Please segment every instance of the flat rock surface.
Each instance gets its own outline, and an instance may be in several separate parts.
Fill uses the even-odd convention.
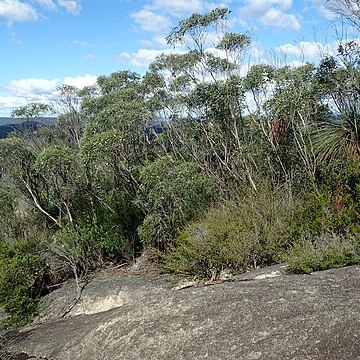
[[[154,274],[144,275],[125,274],[115,272],[110,274],[106,273],[98,274],[87,283],[80,283],[81,293],[81,297],[78,296],[78,289],[74,282],[70,282],[61,288],[54,291],[45,297],[42,302],[40,315],[35,319],[35,323],[41,323],[46,321],[50,321],[65,317],[70,317],[80,315],[98,313],[122,306],[132,301],[137,300],[170,290],[178,280],[174,276]]]
[[[205,286],[183,287],[174,287],[163,277],[156,278],[158,282],[154,285],[154,278],[143,276],[136,280],[140,283],[149,281],[150,288],[154,286],[161,290],[135,297],[120,306],[104,312],[76,316],[32,326],[5,334],[2,339],[2,354],[0,358],[6,360],[39,359],[67,360],[88,359],[108,360],[119,359],[263,359],[269,360],[292,359],[356,360],[360,358],[360,266],[313,273],[309,275],[284,275],[280,266],[237,277],[230,281]],[[163,287],[158,284],[165,280]]]

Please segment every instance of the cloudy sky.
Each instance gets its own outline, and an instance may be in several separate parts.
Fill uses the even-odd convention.
[[[183,19],[195,12],[206,12],[219,5],[228,6],[232,11],[231,17],[232,31],[249,32],[253,40],[252,52],[261,61],[268,61],[277,57],[294,62],[304,60],[316,61],[319,51],[325,51],[337,41],[331,22],[333,17],[324,6],[326,0],[170,0],[0,0],[0,116],[8,116],[13,108],[35,101],[45,101],[53,96],[56,86],[65,83],[80,87],[93,84],[99,75],[107,75],[114,71],[130,69],[142,73],[146,70],[147,65],[159,54],[168,48],[164,39],[170,29]]]

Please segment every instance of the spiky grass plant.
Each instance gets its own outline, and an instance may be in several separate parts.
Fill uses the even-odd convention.
[[[320,162],[338,159],[348,160],[353,159],[360,158],[360,99],[348,100],[342,104],[340,113],[338,115],[323,122],[314,130],[313,141],[314,148],[317,158]]]

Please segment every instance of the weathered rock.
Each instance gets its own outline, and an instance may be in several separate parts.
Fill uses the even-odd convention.
[[[46,296],[42,303],[40,315],[35,319],[35,323],[41,323],[47,321],[55,320],[64,317],[68,317],[80,315],[98,313],[122,306],[129,302],[151,296],[169,290],[174,286],[175,278],[169,275],[159,275],[151,274],[144,276],[130,274],[125,276],[116,273],[111,276],[107,275],[103,276],[99,275],[87,283],[80,284],[82,290],[80,299],[78,296],[78,289],[74,282],[69,283]]]
[[[112,360],[117,359],[252,359],[302,359],[346,360],[360,359],[360,266],[314,273],[310,275],[295,275],[277,276],[276,269],[269,271],[270,277],[255,273],[250,276],[246,274],[234,281],[208,286],[186,288],[181,290],[168,290],[133,300],[122,306],[102,313],[78,316],[9,333],[4,336],[3,359],[23,359],[27,358],[69,360],[84,359]]]

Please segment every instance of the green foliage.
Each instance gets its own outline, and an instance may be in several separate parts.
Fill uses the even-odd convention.
[[[275,68],[270,65],[264,64],[259,65],[252,65],[244,80],[244,86],[245,90],[249,90],[253,89],[258,91],[265,86],[271,81],[273,80],[275,73]]]
[[[310,234],[313,236],[317,236],[324,232],[331,231],[333,224],[333,219],[331,209],[331,193],[323,191],[325,192],[311,192],[305,196],[305,198],[301,205],[297,210],[293,228],[293,234],[295,238],[301,237],[301,234],[306,233]]]
[[[38,240],[26,238],[13,243],[5,242],[0,242],[0,304],[5,310],[8,315],[3,324],[6,327],[14,327],[24,325],[32,319],[37,312],[40,296],[46,292],[46,272],[45,265],[43,260],[36,250],[38,246]]]
[[[68,226],[60,230],[55,234],[53,243],[51,249],[64,260],[65,260],[72,269],[76,271],[78,275],[89,270],[94,267],[93,263],[101,261],[101,254],[97,242],[98,229],[94,226],[88,225],[68,225]]]
[[[190,220],[198,214],[213,200],[215,193],[215,187],[211,180],[193,163],[177,161],[167,155],[143,167],[140,174],[140,183],[138,201],[139,205],[145,210],[147,214],[142,225],[138,229],[139,234],[145,246],[154,246],[159,248],[163,248],[171,244],[175,233],[185,222]]]
[[[71,177],[74,171],[76,166],[74,156],[75,155],[71,149],[61,146],[52,146],[54,147],[49,147],[43,150],[37,157],[35,165],[36,171],[40,174],[47,176],[48,175],[61,178],[62,180],[66,182],[67,177]]]
[[[315,152],[319,161],[328,161],[331,159],[342,159],[346,160],[353,159],[359,159],[360,155],[360,104],[358,100],[351,99],[346,103],[342,105],[342,113],[335,119],[330,119],[318,125],[314,132],[313,141]]]
[[[169,251],[165,258],[166,267],[173,271],[205,278],[218,278],[224,269],[233,273],[242,272],[253,266],[268,264],[281,261],[289,243],[289,236],[291,232],[291,223],[294,206],[284,193],[274,193],[264,188],[260,194],[249,194],[239,203],[226,203],[222,206],[210,210],[204,218],[188,226],[178,237],[174,248]]]
[[[51,115],[54,113],[54,109],[49,105],[41,103],[32,103],[25,106],[20,107],[14,110],[11,115],[13,117],[18,117],[28,119],[34,119],[42,117]]]
[[[15,198],[14,194],[11,193],[10,189],[5,187],[6,186],[0,186],[0,201],[1,205],[0,212],[0,220],[6,216],[8,214],[14,212],[15,208]]]
[[[243,272],[251,263],[252,251],[254,251],[253,245],[247,235],[242,233],[242,229],[238,227],[238,223],[229,212],[228,214],[217,213],[213,210],[208,215],[206,219],[188,226],[188,228],[181,232],[177,239],[175,246],[169,253],[164,256],[165,267],[172,271],[201,278],[216,279],[220,276],[222,270],[226,269],[235,272]]]
[[[241,101],[243,96],[240,85],[240,79],[233,77],[226,81],[219,81],[216,83],[203,83],[198,86],[190,98],[191,105],[203,110],[203,118],[209,121],[213,124],[219,125],[219,131],[229,132],[229,126],[234,119],[238,122],[240,122],[241,116],[241,108],[238,106],[234,106],[235,103]]]
[[[301,234],[306,233],[312,236],[319,236],[324,233],[349,234],[356,234],[359,230],[359,217],[360,211],[359,204],[360,196],[359,192],[360,176],[360,170],[358,162],[333,161],[332,163],[325,163],[319,166],[317,174],[317,189],[313,191],[309,191],[303,195],[303,201],[297,212],[296,220],[294,224],[294,237],[299,237]]]
[[[107,224],[104,220],[97,224],[90,221],[82,223],[78,225],[69,225],[57,232],[54,236],[54,240],[50,245],[51,250],[56,254],[79,275],[85,273],[103,265],[107,261],[112,261],[123,260],[126,255],[129,261],[132,260],[132,250],[125,236],[112,224]],[[108,228],[107,225],[112,225],[112,228]]]
[[[204,30],[227,18],[227,17],[230,12],[229,8],[217,8],[206,14],[194,14],[188,18],[180,22],[178,26],[173,29],[167,39],[168,44],[174,44],[182,41],[187,34],[192,37],[196,37]]]
[[[90,136],[102,131],[106,131],[115,129],[123,132],[131,142],[139,136],[139,131],[143,132],[143,127],[150,116],[150,114],[146,106],[144,97],[143,88],[139,80],[139,76],[135,73],[124,71],[120,71],[107,76],[103,76],[99,77],[98,81],[100,88],[101,96],[90,96],[85,98],[82,105],[82,111],[89,119],[85,127],[85,135]]]
[[[140,82],[140,77],[137,73],[129,71],[121,71],[110,74],[110,76],[100,76],[97,80],[97,82],[100,87],[103,94],[109,94],[113,92],[128,88]]]
[[[217,46],[217,48],[224,50],[238,51],[242,51],[243,49],[251,44],[251,40],[249,36],[245,34],[231,33],[226,33]]]
[[[293,116],[298,119],[299,114],[307,117],[309,110],[315,118],[317,112],[321,112],[320,99],[322,94],[317,85],[316,78],[316,67],[312,64],[308,63],[296,68],[284,67],[277,70],[274,75],[275,83],[275,93],[264,107],[274,112],[278,116],[291,118]]]
[[[315,271],[323,270],[331,268],[337,268],[351,265],[360,264],[360,243],[358,238],[348,238],[331,234],[324,234],[320,237],[317,237],[311,240],[307,238],[298,241],[290,248],[286,257],[286,261],[289,262],[290,268],[293,272],[300,273],[309,273]]]
[[[294,271],[306,272],[358,262],[360,219],[359,51],[355,42],[340,44],[337,56],[325,58],[317,67],[309,63],[296,67],[286,66],[279,68],[266,64],[256,64],[243,76],[243,59],[251,41],[247,33],[239,34],[226,31],[230,10],[218,7],[206,14],[194,14],[174,28],[166,40],[174,46],[181,45],[181,53],[159,55],[144,77],[129,71],[121,71],[98,78],[96,85],[80,90],[67,84],[59,87],[57,104],[52,108],[43,104],[31,104],[14,111],[14,115],[30,119],[58,110],[58,121],[52,126],[16,133],[0,142],[0,232],[3,237],[0,246],[0,301],[10,313],[13,325],[23,323],[34,312],[43,284],[43,254],[39,246],[27,247],[29,235],[48,229],[50,258],[56,254],[79,276],[107,262],[130,262],[145,249],[152,247],[166,253],[164,260],[170,270],[206,278],[217,278],[224,269],[239,273],[255,265],[265,265],[289,259]],[[162,133],[151,132],[155,120],[163,123]],[[223,56],[218,56],[207,47],[216,47]],[[256,107],[255,111],[248,102],[249,94]]]
[[[0,154],[1,166],[12,172],[19,171],[23,170],[28,169],[34,157],[33,152],[29,149],[29,145],[25,141],[18,138],[7,138],[0,140]]]

